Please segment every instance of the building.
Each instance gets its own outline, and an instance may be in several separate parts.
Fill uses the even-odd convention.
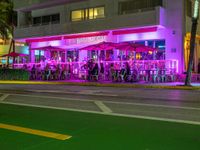
[[[76,55],[77,50],[85,46],[103,41],[120,42],[131,41],[155,47],[159,49],[161,59],[170,60],[177,60],[177,72],[181,73],[185,71],[187,66],[185,65],[188,58],[188,42],[190,37],[189,33],[191,29],[192,3],[190,0],[50,0],[14,0],[14,5],[15,9],[18,13],[18,25],[15,31],[15,39],[22,42],[27,42],[31,48],[29,49],[51,45],[73,50],[74,52],[61,54],[65,62],[68,55]],[[197,71],[198,59],[200,56],[199,47],[200,39],[197,35],[197,41],[194,70]],[[36,61],[40,51],[31,52],[30,57],[32,62]],[[84,51],[79,51],[79,61],[86,59],[80,57],[85,57]],[[47,52],[40,52],[41,55]]]
[[[5,40],[5,39],[0,38],[0,56],[2,56],[9,53],[10,46],[11,40],[9,39]],[[25,44],[27,43],[20,42],[16,42],[15,45],[15,51],[18,53],[25,54],[29,55],[29,47]],[[20,57],[16,58],[16,61],[17,63],[28,62],[29,60],[28,56],[27,58],[18,58]],[[0,65],[7,64],[7,57],[0,57]],[[10,64],[14,61],[13,60],[10,56],[9,62]]]

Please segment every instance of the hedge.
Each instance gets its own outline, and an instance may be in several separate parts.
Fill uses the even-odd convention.
[[[0,80],[17,80],[24,81],[29,80],[29,72],[25,70],[19,69],[0,69]]]

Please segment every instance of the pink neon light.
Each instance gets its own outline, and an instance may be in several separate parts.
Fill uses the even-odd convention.
[[[49,38],[43,38],[31,39],[27,39],[26,41],[27,43],[38,42],[44,42],[53,41],[60,40],[63,38],[61,37],[53,37]]]
[[[107,30],[106,32],[94,33],[82,34],[72,35],[64,36],[64,39],[69,39],[82,38],[90,37],[99,36],[105,36],[109,34],[109,33]]]
[[[156,27],[152,27],[148,28],[135,29],[121,30],[113,31],[113,35],[117,35],[128,34],[139,33],[152,32],[156,32],[158,28]]]

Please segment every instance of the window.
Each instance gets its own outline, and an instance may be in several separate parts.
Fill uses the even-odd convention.
[[[151,9],[158,6],[163,6],[162,0],[130,0],[123,2],[119,2],[119,14],[127,14],[131,13],[138,12],[138,10],[142,10]]]
[[[41,24],[42,20],[41,21],[41,17],[34,17],[33,20],[33,25],[37,25]]]
[[[51,22],[54,23],[59,23],[60,21],[60,15],[59,14],[55,14],[51,16]]]
[[[79,21],[84,20],[85,14],[84,10],[75,10],[77,11],[72,11],[71,16],[71,20],[74,21]]]
[[[104,7],[97,7],[99,8],[94,8],[93,12],[94,16],[94,19],[99,18],[104,18]]]
[[[51,21],[51,16],[43,16],[42,19],[42,24],[49,24]]]
[[[52,14],[54,15],[41,16],[37,17],[33,17],[33,25],[39,25],[43,24],[43,25],[47,24],[60,23],[60,14]]]
[[[77,21],[88,20],[93,19],[104,18],[105,16],[105,8],[103,7],[96,7],[94,8],[90,8],[78,10],[75,10],[71,12],[71,21]]]

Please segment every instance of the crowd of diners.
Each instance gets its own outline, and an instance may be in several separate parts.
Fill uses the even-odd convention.
[[[30,80],[77,80],[75,79],[90,81],[101,81],[124,82],[136,82],[140,81],[153,82],[158,82],[175,81],[176,71],[175,69],[168,70],[164,64],[158,64],[160,63],[152,64],[146,64],[143,66],[137,63],[127,61],[121,62],[113,62],[115,61],[107,62],[101,62],[95,61],[91,59],[86,62],[78,65],[74,65],[73,63],[59,64],[47,64],[43,66],[40,65],[42,64],[34,64],[31,66],[24,65],[22,69],[28,70],[30,73]]]

